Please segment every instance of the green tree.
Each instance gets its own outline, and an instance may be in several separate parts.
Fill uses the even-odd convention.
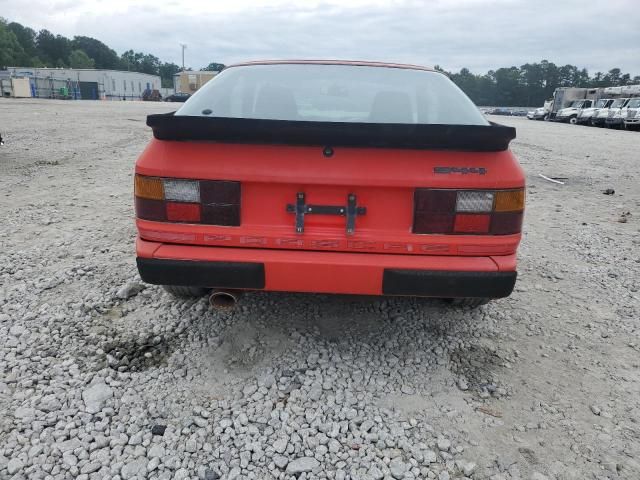
[[[212,62],[202,69],[204,71],[220,71],[225,68],[224,64]]]
[[[54,67],[62,67],[67,66],[67,60],[71,52],[71,43],[69,39],[60,35],[56,35],[45,29],[39,31],[36,37],[36,47],[39,57],[47,66]]]
[[[161,63],[158,58],[150,54],[145,54],[141,52],[135,52],[132,50],[128,50],[121,55],[121,62],[124,68],[128,70],[155,75],[159,75],[159,70]]]
[[[159,75],[159,69],[161,65],[159,58],[153,55],[149,54],[143,54],[140,63],[140,72],[155,75]]]
[[[526,97],[524,85],[521,82],[521,72],[516,66],[508,68],[501,68],[495,71],[493,75],[496,86],[496,101],[498,105],[513,106],[526,104]]]
[[[24,52],[22,56],[18,61],[19,66],[38,66],[39,60],[37,59],[37,55],[35,41],[36,34],[34,30],[30,28],[22,26],[22,25],[16,22],[12,22],[7,25],[8,29],[14,33]]]
[[[69,57],[69,64],[71,68],[94,68],[96,62],[91,58],[82,50],[77,49],[72,51]]]
[[[612,68],[604,77],[605,82],[610,86],[617,86],[621,85],[621,70],[618,68]]]
[[[24,57],[25,53],[16,36],[7,26],[5,19],[0,18],[0,68],[10,66],[19,66],[20,60]]]
[[[95,68],[100,69],[110,69],[117,70],[123,68],[120,58],[116,52],[100,41],[91,37],[81,36],[75,36],[71,42],[71,45],[74,50],[83,50],[95,63]]]
[[[176,73],[180,72],[181,68],[174,63],[165,62],[160,65],[159,70],[159,74],[161,78],[162,87],[169,88],[173,88],[174,84],[173,82],[173,78]]]

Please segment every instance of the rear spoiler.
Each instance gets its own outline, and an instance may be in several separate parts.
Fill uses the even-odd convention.
[[[445,150],[484,151],[501,151],[507,149],[511,140],[516,137],[515,128],[492,123],[488,126],[476,125],[410,124],[393,124],[298,121],[194,116],[177,116],[173,112],[166,114],[155,114],[147,116],[147,125],[152,128],[154,137],[161,140],[196,141],[212,141],[234,143],[334,146]]]

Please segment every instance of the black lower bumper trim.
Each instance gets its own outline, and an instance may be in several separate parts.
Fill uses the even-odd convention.
[[[509,296],[513,290],[517,276],[517,272],[474,272],[409,270],[385,269],[383,277],[383,294],[391,295],[421,296],[447,298],[472,297],[477,298],[500,298]]]
[[[143,281],[150,284],[167,285],[239,289],[263,289],[265,285],[265,273],[264,264],[260,263],[236,262],[210,262],[158,259],[153,259],[138,257],[137,264],[140,275]]]

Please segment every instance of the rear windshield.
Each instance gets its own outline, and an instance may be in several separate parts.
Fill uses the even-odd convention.
[[[342,65],[294,64],[233,66],[215,77],[199,90],[177,111],[175,115],[328,122],[426,124],[488,125],[488,122],[477,108],[461,90],[443,74],[428,71],[386,67]]]

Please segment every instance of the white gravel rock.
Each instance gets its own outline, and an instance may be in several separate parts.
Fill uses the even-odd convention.
[[[78,463],[78,459],[73,453],[66,451],[63,455],[62,459],[64,464],[70,467],[72,466],[76,466]]]
[[[438,480],[450,480],[450,473],[445,470],[444,470],[440,472],[438,476]]]
[[[445,438],[440,437],[442,438],[438,438],[437,443],[438,449],[445,452],[449,450],[451,447],[451,441]]]
[[[405,478],[406,473],[408,469],[408,465],[403,462],[402,458],[396,456],[389,464],[389,468],[390,472],[394,479],[399,480]]]
[[[122,479],[127,480],[142,476],[146,476],[147,470],[148,460],[141,457],[127,462],[122,468],[120,475]]]
[[[368,470],[368,474],[371,479],[376,480],[381,480],[385,477],[383,473],[378,467],[374,465]]]
[[[549,480],[549,478],[545,475],[539,472],[533,472],[531,475],[530,480]]]
[[[144,289],[144,285],[143,285],[138,282],[129,282],[124,285],[120,287],[116,293],[116,297],[123,300],[126,300],[138,294]]]
[[[289,439],[285,437],[282,437],[277,439],[277,440],[273,442],[273,447],[275,451],[276,452],[280,454],[284,453],[286,451]]]
[[[102,382],[93,384],[82,392],[82,398],[85,404],[85,408],[86,412],[93,414],[100,412],[105,405],[107,401],[113,398],[113,391],[111,387]]]
[[[76,438],[72,438],[61,442],[56,445],[59,450],[64,453],[68,452],[72,452],[82,448],[83,444],[80,439]]]
[[[29,332],[24,326],[20,325],[12,325],[9,330],[9,334],[15,337],[20,337],[24,335],[29,333]]]
[[[474,472],[476,468],[476,464],[473,462],[471,462],[463,460],[456,460],[456,465],[459,470],[466,476],[470,476]]]
[[[328,448],[329,452],[334,453],[340,452],[341,446],[340,442],[333,438],[328,441]]]
[[[11,475],[15,474],[22,470],[24,466],[23,461],[18,458],[11,458],[13,459],[9,460],[6,466],[7,470],[7,472]]]
[[[162,445],[158,444],[153,444],[148,450],[147,457],[150,458],[163,458],[165,454],[165,449]]]
[[[301,457],[289,462],[286,468],[286,473],[295,475],[301,473],[306,472],[310,472],[319,467],[320,464],[319,461],[312,457]]]
[[[196,440],[192,439],[190,439],[186,441],[185,446],[185,451],[189,452],[190,453],[195,453],[197,450],[197,444]]]
[[[285,469],[289,462],[288,457],[281,455],[277,454],[273,456],[274,465],[275,464],[278,468],[283,469]]]

